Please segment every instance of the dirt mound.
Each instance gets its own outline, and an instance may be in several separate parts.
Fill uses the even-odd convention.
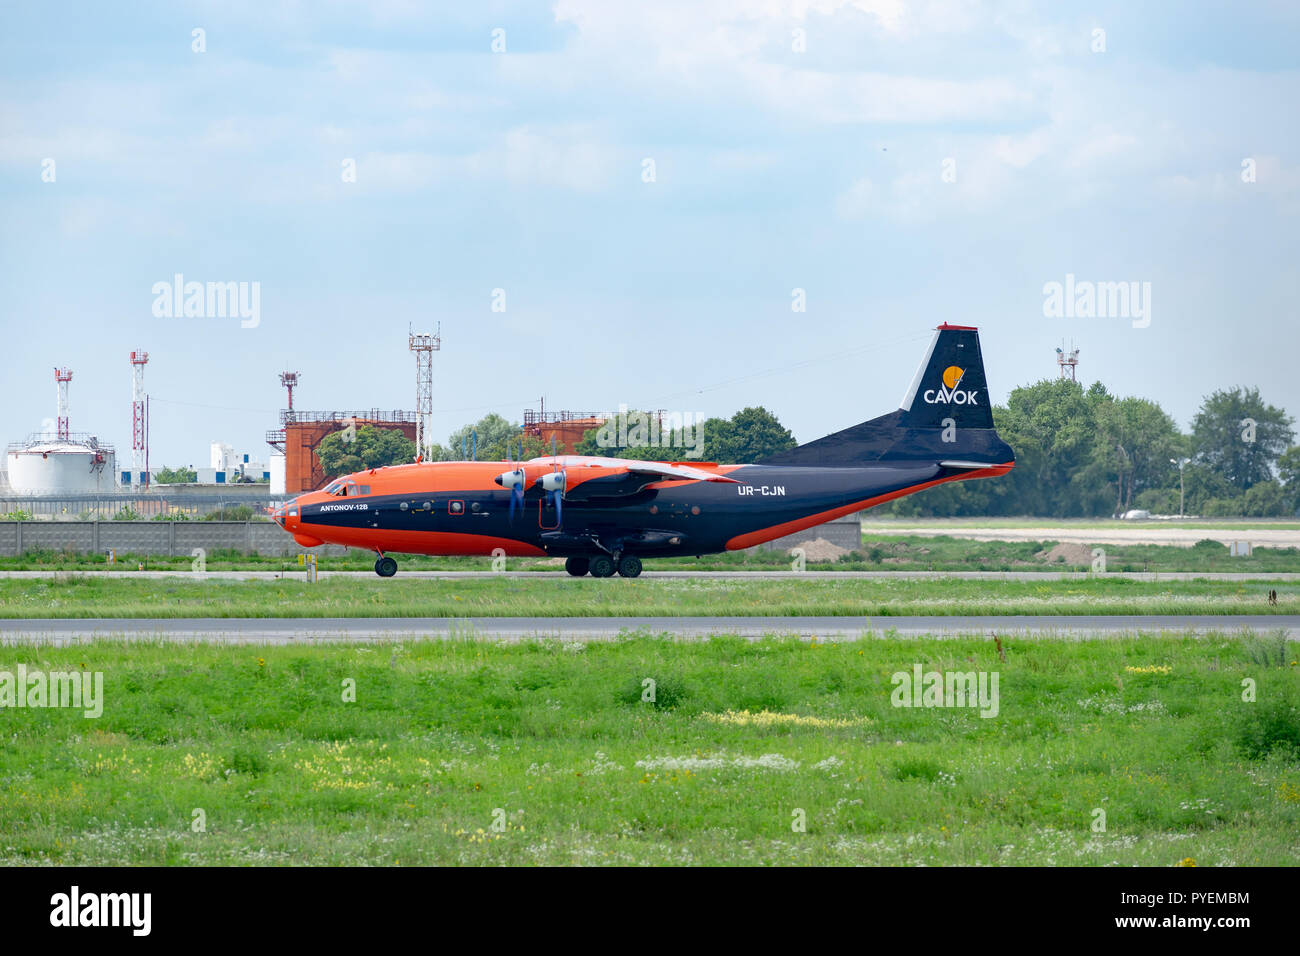
[[[1090,566],[1092,561],[1092,550],[1089,545],[1076,543],[1058,543],[1048,551],[1036,553],[1035,557],[1050,564],[1058,564]]]
[[[804,549],[806,561],[836,561],[842,556],[849,553],[848,549],[843,548],[821,537],[801,543],[797,546]]]

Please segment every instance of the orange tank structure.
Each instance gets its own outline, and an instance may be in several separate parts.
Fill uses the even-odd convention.
[[[398,430],[413,442],[416,438],[416,416],[414,412],[372,410],[366,411],[337,411],[321,412],[290,410],[281,410],[281,429],[267,433],[267,442],[285,454],[286,494],[295,495],[316,490],[323,486],[329,476],[325,475],[315,452],[316,447],[329,434],[352,427],[371,426]]]
[[[605,423],[606,419],[596,416],[576,417],[568,410],[547,414],[544,409],[540,412],[527,408],[524,413],[523,438],[540,438],[549,446],[553,435],[555,439],[556,452],[560,454],[573,454],[587,431],[599,428]]]

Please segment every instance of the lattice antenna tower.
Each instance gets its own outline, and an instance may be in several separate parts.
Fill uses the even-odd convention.
[[[1056,349],[1060,379],[1068,378],[1071,382],[1076,381],[1076,372],[1078,361],[1079,349],[1072,346],[1070,350],[1066,351],[1063,346]]]
[[[427,461],[432,455],[433,361],[433,353],[440,350],[440,322],[435,333],[414,333],[408,326],[408,350],[415,354],[416,364],[416,440],[417,450]]]

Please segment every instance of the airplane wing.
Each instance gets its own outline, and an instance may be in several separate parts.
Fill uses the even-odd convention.
[[[651,484],[662,481],[694,481],[739,483],[737,480],[707,469],[678,463],[649,461],[593,456],[560,455],[536,458],[524,463],[530,474],[538,466],[563,470],[567,477],[565,495],[566,499],[579,501],[599,497],[623,497],[638,493]]]
[[[553,466],[564,469],[574,469],[579,473],[573,477],[581,477],[581,472],[586,469],[602,469],[614,472],[627,472],[640,475],[656,476],[661,480],[690,480],[716,482],[739,483],[737,480],[716,472],[679,463],[648,461],[594,456],[561,455],[535,458],[526,463],[530,466],[537,465]]]

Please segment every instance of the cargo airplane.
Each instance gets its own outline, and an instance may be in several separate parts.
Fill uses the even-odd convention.
[[[899,409],[752,464],[661,462],[564,454],[513,462],[419,462],[364,470],[335,479],[320,491],[303,494],[272,512],[275,520],[304,548],[333,543],[376,552],[375,572],[389,578],[398,568],[392,554],[544,556],[563,557],[570,575],[637,577],[644,557],[697,556],[751,547],[946,482],[1003,475],[1014,466],[1014,452],[996,433],[976,328],[940,325]]]

